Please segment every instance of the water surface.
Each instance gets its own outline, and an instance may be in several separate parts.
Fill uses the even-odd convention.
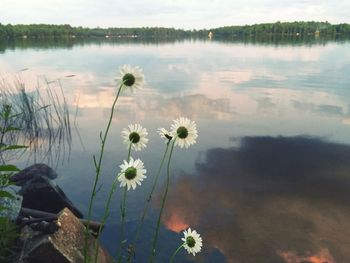
[[[121,130],[131,123],[140,123],[149,130],[150,143],[144,151],[131,154],[142,159],[148,171],[148,177],[142,187],[128,193],[127,222],[128,240],[132,239],[145,200],[165,146],[155,131],[159,127],[169,127],[173,119],[183,116],[196,120],[199,132],[197,143],[186,150],[177,148],[173,155],[171,188],[160,232],[158,262],[167,262],[171,254],[181,242],[181,231],[190,226],[202,235],[204,243],[203,253],[193,257],[182,251],[177,258],[177,262],[346,262],[350,255],[349,191],[350,183],[350,43],[346,41],[300,44],[238,43],[188,40],[171,43],[90,43],[83,45],[26,47],[5,49],[0,55],[0,70],[2,77],[10,79],[22,69],[29,68],[19,73],[30,91],[44,75],[49,81],[60,79],[71,110],[73,123],[80,133],[73,132],[73,143],[69,161],[57,166],[60,176],[56,181],[80,209],[86,211],[94,174],[92,155],[98,153],[100,131],[105,126],[111,105],[116,92],[115,78],[119,67],[125,64],[137,65],[143,68],[147,81],[145,88],[134,94],[126,93],[120,98],[106,150],[102,175],[102,188],[96,200],[93,218],[99,221],[110,185],[127,153],[120,136]],[[163,173],[144,228],[142,239],[136,248],[136,262],[145,262],[150,250],[150,243],[155,227],[165,177]],[[102,237],[104,245],[115,255],[118,245],[120,190],[116,193],[108,226]]]

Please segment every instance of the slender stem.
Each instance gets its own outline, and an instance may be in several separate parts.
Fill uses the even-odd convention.
[[[8,123],[8,117],[4,116],[3,115],[4,121],[4,122],[3,126],[1,130],[0,147],[4,146],[4,138],[6,131],[6,130]],[[5,163],[5,161],[4,157],[2,153],[2,151],[0,151],[0,153],[1,163]],[[4,111],[6,111],[6,109],[2,109],[2,114],[6,115]]]
[[[181,249],[185,244],[184,242],[183,244],[179,246],[173,254],[169,262],[169,263],[173,263],[174,259],[176,255]]]
[[[93,203],[95,197],[101,169],[102,162],[104,154],[104,150],[110,128],[112,122],[115,106],[120,94],[122,89],[123,83],[122,83],[119,88],[116,96],[112,105],[110,114],[108,122],[103,137],[101,135],[101,147],[99,157],[97,163],[95,157],[94,158],[94,164],[96,169],[96,173],[93,185],[93,187],[89,202],[89,205],[87,219],[87,225],[85,230],[84,251],[84,263],[88,262],[87,255],[88,249],[88,245],[89,229],[92,211]]]
[[[8,119],[6,119],[8,118],[4,119],[4,124],[1,130],[0,146],[3,146],[4,137],[6,132],[7,125]]]
[[[128,149],[127,163],[128,162],[130,161],[131,152],[132,142],[130,142]]]
[[[118,259],[118,263],[122,262],[121,261],[122,255],[122,248],[124,241],[124,223],[126,215],[125,210],[126,200],[127,190],[127,186],[125,186],[124,189],[123,199],[121,207],[121,230],[120,234],[121,238],[120,245],[120,250]]]
[[[127,186],[125,186],[124,189],[123,197],[121,207],[121,237],[120,248],[121,250],[118,258],[118,262],[121,262],[122,254],[122,248],[124,236],[124,223],[126,215],[126,204],[127,190]],[[128,162],[130,161],[131,153],[132,142],[130,142],[128,149],[127,163]]]
[[[105,208],[103,217],[101,222],[101,226],[98,231],[97,237],[95,245],[95,257],[94,262],[97,262],[97,259],[99,250],[97,244],[97,240],[98,242],[102,229],[102,228],[105,224],[109,215],[110,204],[118,182],[118,177],[122,174],[118,174],[113,182],[111,189],[109,193]]]
[[[141,217],[140,223],[138,225],[134,241],[135,246],[136,244],[139,239],[141,231],[146,214],[154,191],[157,184],[158,179],[162,168],[169,148],[170,141],[169,141],[166,146],[166,148],[162,159],[154,180],[153,185],[145,204],[142,216]]]
[[[159,231],[161,218],[165,205],[166,200],[169,188],[170,180],[170,163],[174,147],[175,142],[176,140],[176,136],[171,146],[170,152],[167,165],[167,175],[166,186],[162,201],[161,207],[157,222],[157,226],[155,234],[153,240],[152,249],[151,254],[149,259],[150,263],[152,263],[156,254],[156,248]]]

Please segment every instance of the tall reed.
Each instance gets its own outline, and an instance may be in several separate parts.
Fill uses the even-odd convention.
[[[36,88],[28,90],[27,85],[20,75],[16,75],[11,78],[0,78],[0,105],[11,104],[13,113],[17,114],[15,118],[11,119],[11,124],[22,128],[16,135],[10,133],[6,135],[7,139],[13,144],[24,144],[30,146],[29,160],[38,161],[45,161],[55,166],[61,161],[68,159],[70,153],[72,138],[69,109],[63,91],[61,83],[59,80],[49,82],[44,78],[38,78]],[[19,152],[15,152],[7,154],[7,158],[18,158]],[[65,154],[68,153],[67,159]]]

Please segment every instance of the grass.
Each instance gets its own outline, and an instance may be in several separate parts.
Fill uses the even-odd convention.
[[[40,162],[44,161],[52,165],[64,161],[66,152],[70,153],[71,138],[70,117],[67,104],[59,80],[53,82],[49,82],[44,79],[37,82],[37,86],[32,90],[28,92],[24,80],[23,82],[19,74],[10,80],[0,77],[0,198],[13,198],[9,188],[11,185],[9,179],[15,172],[19,171],[15,165],[8,164],[16,160],[23,154],[28,154],[28,161]],[[11,262],[18,251],[16,247],[16,240],[19,234],[17,226],[6,216],[0,216],[0,262]],[[9,209],[0,204],[0,210]]]
[[[12,125],[21,129],[19,133],[7,133],[5,139],[10,144],[16,144],[27,145],[29,148],[29,160],[36,162],[45,162],[52,165],[55,165],[69,157],[72,138],[71,131],[70,117],[67,103],[59,80],[50,82],[43,78],[38,80],[35,88],[28,90],[24,81],[22,80],[20,75],[16,75],[12,79],[4,78],[0,78],[0,107],[7,104],[10,104],[14,113],[19,115],[12,119]],[[5,157],[11,159],[18,156],[18,152],[13,152]]]
[[[8,262],[12,262],[13,259],[16,253],[16,239],[18,238],[19,234],[16,225],[6,218],[0,217],[0,262],[6,263]]]

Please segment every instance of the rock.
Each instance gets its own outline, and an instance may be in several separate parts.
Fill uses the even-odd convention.
[[[52,168],[45,164],[39,163],[30,166],[22,170],[18,173],[12,176],[10,180],[14,183],[19,186],[22,186],[27,183],[30,183],[31,180],[34,179],[41,177],[45,177],[49,179],[53,179],[57,178],[57,174]]]
[[[58,185],[54,182],[50,180],[47,176],[35,176],[24,184],[23,185],[19,192],[19,194],[23,196],[23,200],[22,205],[23,207],[57,214],[66,207],[70,209],[78,218],[82,218],[83,216],[82,212],[77,208],[73,204],[68,198]]]
[[[36,234],[33,231],[31,235],[26,234],[26,240],[22,243],[26,244],[23,249],[21,259],[18,261],[29,263],[80,263],[84,262],[84,251],[85,229],[84,225],[80,221],[69,209],[65,208],[59,214],[57,224],[61,227],[53,234],[48,235],[42,234]],[[103,249],[98,241],[94,237],[89,234],[88,241],[89,246],[88,253],[89,258],[93,259],[95,251],[93,247],[95,243],[98,246],[99,252],[97,263],[112,263],[113,261],[112,257]],[[24,230],[28,232],[28,227]]]
[[[53,221],[57,221],[57,215],[55,214],[41,211],[22,207],[20,211],[18,222],[18,223],[23,224],[29,223],[34,220],[37,222],[40,222],[40,220]],[[103,230],[104,226],[99,222],[90,220],[89,222],[85,219],[80,219],[80,221],[84,226],[89,227],[90,233],[91,233],[96,237],[98,233],[99,233]]]

